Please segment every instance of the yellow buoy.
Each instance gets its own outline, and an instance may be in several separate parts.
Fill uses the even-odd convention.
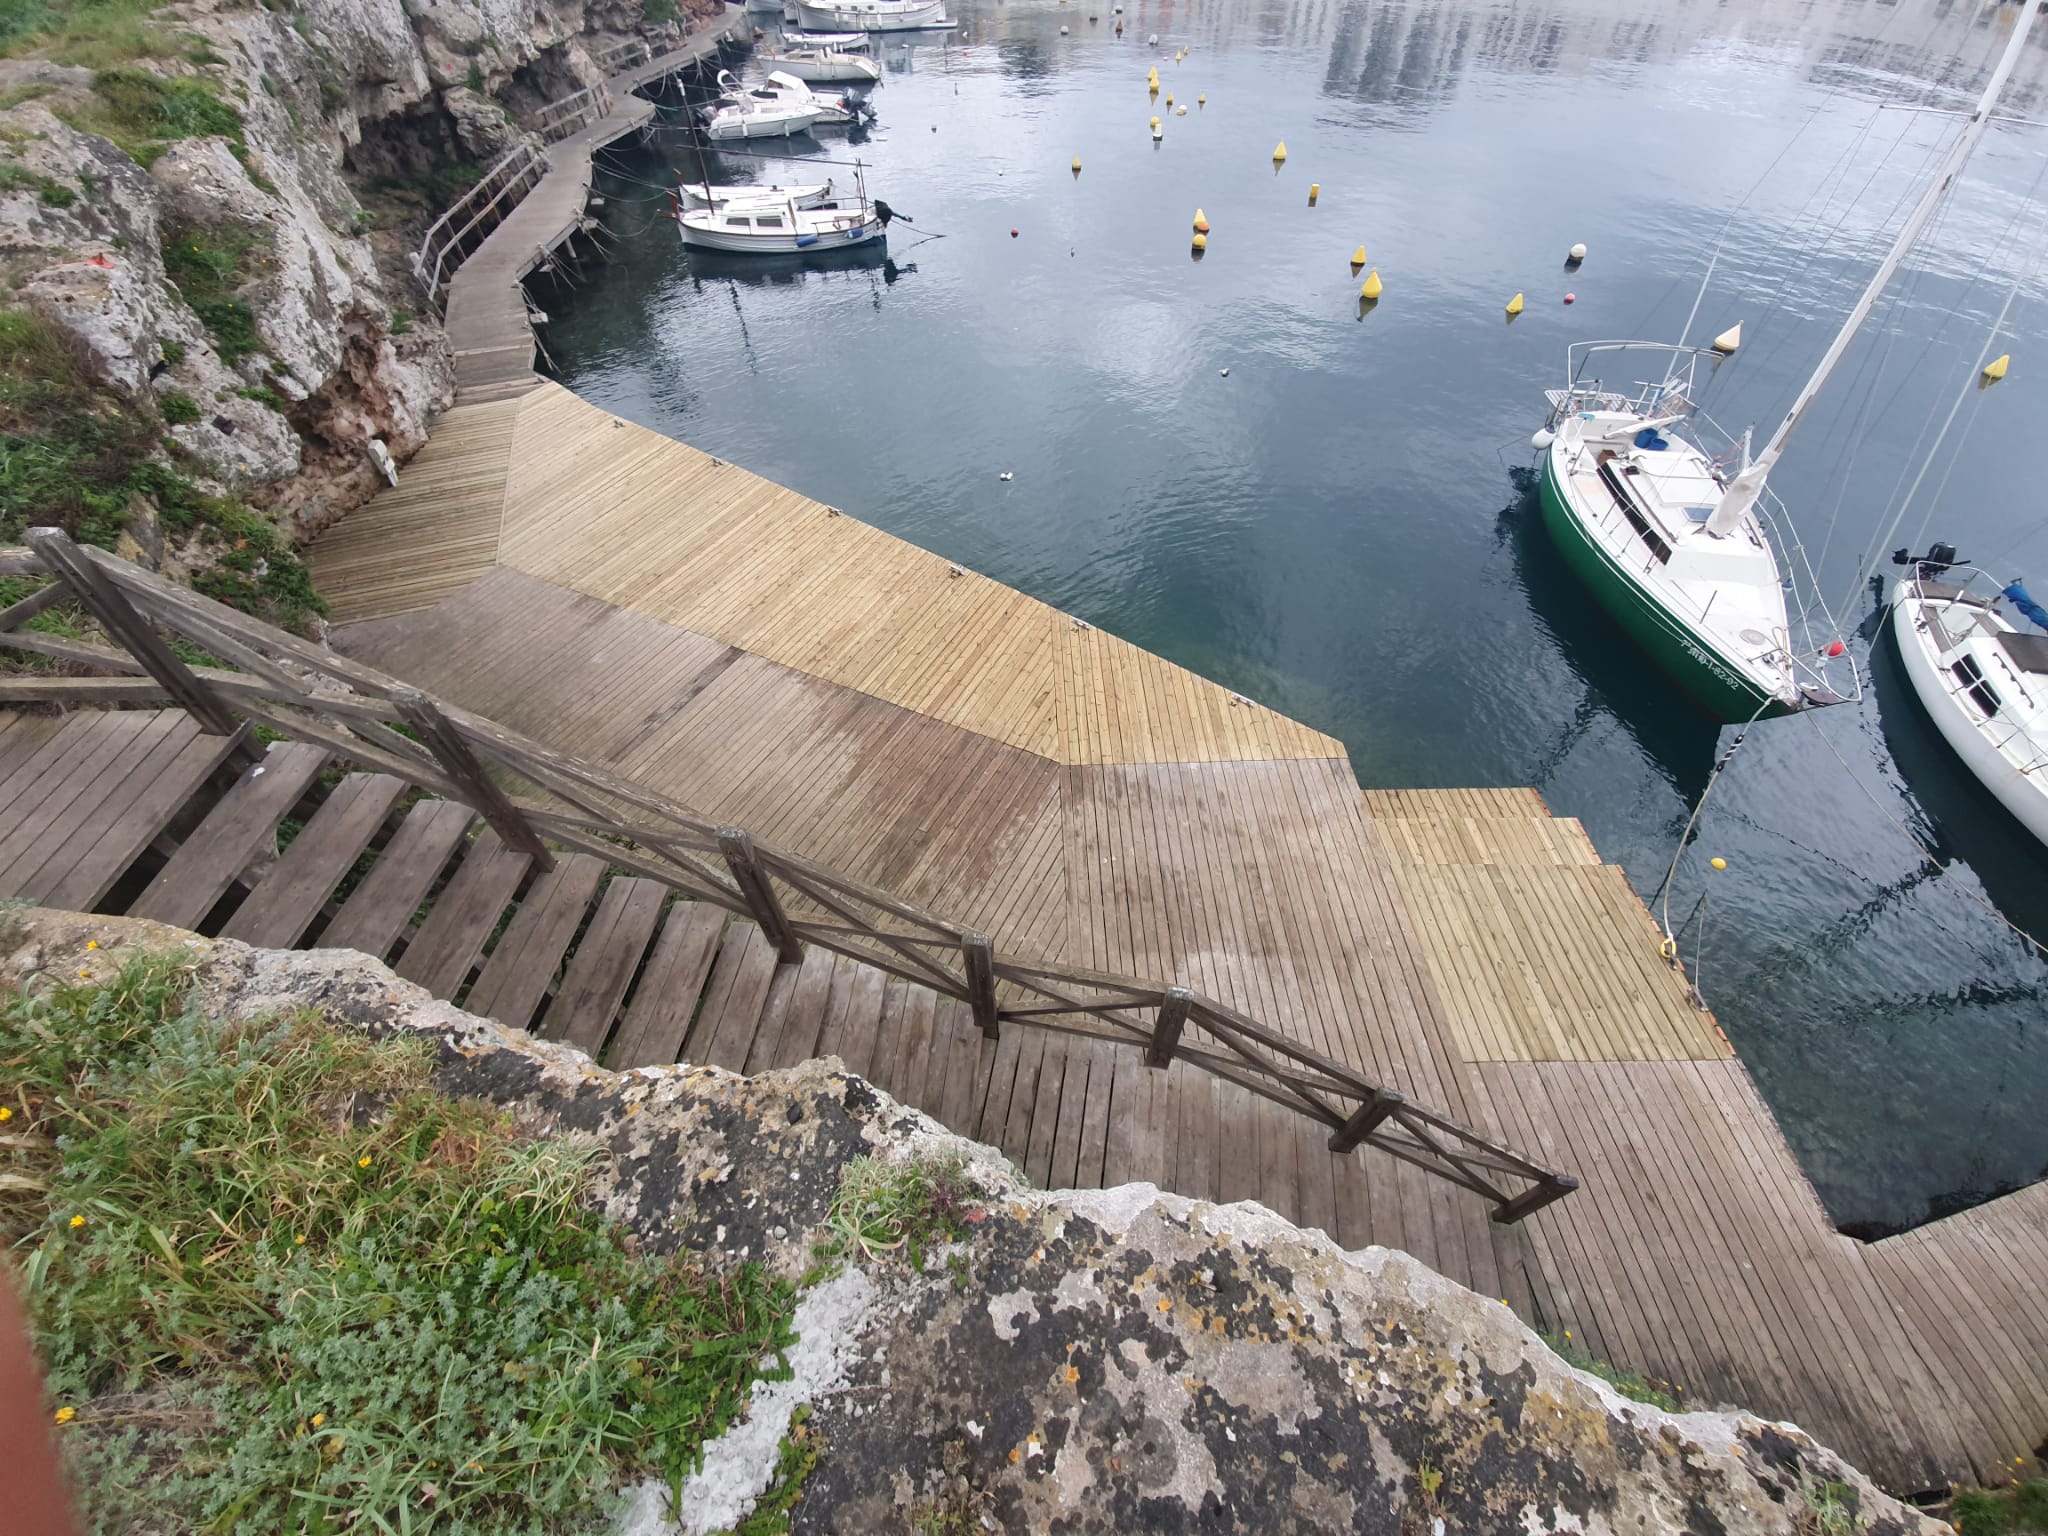
[[[1076,155],[1072,162],[1072,172],[1078,176],[1082,168],[1082,163],[1080,157]]]
[[[1200,235],[1207,233],[1211,227],[1203,210],[1198,207],[1194,216],[1192,228]]]
[[[1185,116],[1188,110],[1185,104],[1174,107],[1174,112],[1176,116]]]
[[[2010,354],[2002,354],[1983,369],[1982,376],[1985,383],[1995,382],[2005,377],[2010,363]]]
[[[1148,85],[1157,87],[1159,80],[1157,68],[1153,67],[1148,72]]]
[[[1206,106],[1206,93],[1198,94],[1197,103],[1198,107]]]
[[[1198,251],[1206,249],[1207,235],[1198,231],[1192,236],[1192,247]]]
[[[1361,289],[1361,296],[1367,299],[1377,300],[1383,292],[1383,284],[1375,267],[1368,275]]]
[[[1506,312],[1508,316],[1512,317],[1522,313],[1524,306],[1524,294],[1518,291],[1506,305]]]
[[[1741,324],[1738,323],[1715,337],[1711,343],[1712,350],[1723,355],[1733,354],[1741,345]]]
[[[1716,856],[1710,859],[1710,864],[1713,869],[1717,871],[1724,871],[1728,866],[1724,857]]]
[[[1319,183],[1312,183],[1308,195],[1308,205],[1312,207],[1316,206],[1318,200],[1320,189]]]
[[[1156,131],[1161,127],[1161,119],[1156,114],[1150,118],[1149,126]]]
[[[1365,245],[1361,244],[1355,251],[1350,260],[1350,264],[1353,269],[1354,274],[1365,265],[1367,258]]]
[[[1167,93],[1164,100],[1165,105],[1170,108],[1174,105],[1174,99],[1172,93]]]
[[[1284,162],[1288,156],[1284,140],[1276,145],[1272,158],[1276,162]]]

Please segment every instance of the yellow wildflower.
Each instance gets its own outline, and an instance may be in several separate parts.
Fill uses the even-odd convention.
[[[294,1245],[299,1246],[303,1245],[307,1242],[307,1238],[305,1234],[297,1234],[294,1239]]]
[[[89,969],[81,968],[77,973],[80,979],[89,979],[91,974]]]
[[[69,1224],[72,1229],[82,1228],[86,1223],[87,1218],[82,1214],[73,1214],[70,1219]]]
[[[11,1108],[4,1106],[0,1106],[0,1122],[4,1122],[13,1118],[13,1112]]]
[[[71,1422],[76,1416],[76,1408],[67,1405],[56,1409],[54,1416],[55,1423],[64,1424]]]
[[[86,946],[86,950],[96,950],[100,947],[97,940],[89,940]]]
[[[326,1415],[322,1411],[312,1416],[310,1423],[313,1428],[320,1428],[326,1421]]]
[[[359,1157],[357,1161],[357,1167],[366,1169],[372,1165],[372,1157],[366,1154]]]

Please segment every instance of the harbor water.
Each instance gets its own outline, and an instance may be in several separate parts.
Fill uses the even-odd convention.
[[[596,186],[611,259],[546,294],[545,352],[557,375],[596,404],[807,492],[1340,737],[1365,786],[1535,785],[1653,899],[1689,814],[1733,740],[1650,668],[1576,583],[1541,529],[1528,446],[1575,339],[1679,336],[1718,246],[1691,339],[1742,323],[1744,344],[1702,391],[1721,424],[1770,431],[1824,348],[2009,36],[2011,5],[1649,0],[1201,0],[1194,4],[949,0],[958,31],[881,39],[876,125],[720,154],[675,127],[602,155]],[[2030,455],[2048,413],[2048,128],[1998,124],[1773,475],[1867,681],[1864,701],[1753,727],[1709,801],[1669,899],[1686,960],[1837,1222],[1866,1235],[1911,1225],[2040,1177],[2048,1166],[2048,964],[2015,928],[2048,936],[2048,861],[1946,754],[1896,665],[1869,581],[1882,537],[2011,290],[2009,379],[1969,398],[1894,543],[1946,538],[2002,576],[2048,576],[2048,505]],[[683,251],[664,190],[677,179],[844,182],[858,157],[868,190],[900,212],[884,256],[763,260]],[[2043,116],[2048,28],[2041,28],[2003,104],[2016,120]],[[1350,258],[1361,243],[1385,293],[1366,306]],[[1198,260],[1189,239],[1198,206],[1212,227]]]

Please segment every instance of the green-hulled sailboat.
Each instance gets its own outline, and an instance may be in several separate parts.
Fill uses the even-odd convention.
[[[2026,4],[2013,14],[2014,31],[1976,108],[1815,370],[1760,454],[1720,431],[1692,400],[1698,366],[1713,350],[1665,343],[1608,341],[1575,344],[1569,349],[1567,385],[1546,392],[1551,414],[1533,441],[1541,452],[1541,500],[1546,526],[1566,559],[1597,598],[1657,663],[1720,720],[1733,724],[1843,701],[1861,695],[1852,659],[1817,594],[1796,613],[1788,611],[1785,559],[1810,592],[1812,576],[1767,478],[1789,438],[1974,150],[2032,26],[2037,7]],[[1617,366],[1633,374],[1654,358],[1651,379],[1615,388],[1588,374]]]

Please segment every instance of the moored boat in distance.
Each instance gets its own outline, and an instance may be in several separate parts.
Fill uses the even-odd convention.
[[[877,32],[918,30],[950,25],[945,16],[942,0],[797,0],[798,21],[806,31],[846,31]]]
[[[807,82],[828,83],[877,82],[881,74],[879,65],[865,55],[868,45],[863,35],[854,41],[829,45],[807,44],[795,47],[773,57],[778,70]]]
[[[868,245],[887,238],[884,205],[868,203],[864,198],[842,206],[800,207],[790,200],[731,202],[717,208],[681,209],[677,215],[682,241],[692,247],[738,253],[778,255],[833,251]]]
[[[1910,568],[1894,585],[1889,618],[1903,667],[1923,708],[1964,767],[2039,841],[2048,846],[2048,616],[2017,581],[2002,585],[1976,567],[1958,562],[1954,547],[1938,543],[1920,558],[1899,550],[1893,560]],[[2026,628],[2006,615],[2003,604],[2010,603]]]
[[[834,183],[830,179],[824,183],[792,186],[750,184],[720,185],[686,181],[678,184],[678,193],[684,209],[705,209],[720,208],[735,202],[790,201],[799,209],[818,207],[834,199]]]

